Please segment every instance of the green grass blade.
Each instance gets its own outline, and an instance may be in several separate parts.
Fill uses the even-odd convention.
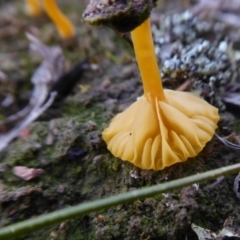
[[[185,186],[211,179],[219,177],[219,176],[232,174],[240,171],[240,164],[233,165],[206,172],[183,178],[164,183],[157,185],[140,189],[99,200],[89,202],[70,207],[40,216],[36,218],[23,221],[19,223],[8,226],[0,229],[0,240],[10,239],[15,237],[19,237],[40,229],[59,223],[66,220],[78,217],[85,215],[89,213],[97,211],[121,204],[132,202],[135,200],[153,196],[160,193],[167,192],[174,189],[181,188]]]

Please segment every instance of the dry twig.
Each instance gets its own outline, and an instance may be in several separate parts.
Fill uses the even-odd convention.
[[[27,37],[30,41],[30,48],[35,51],[39,53],[43,56],[44,60],[38,68],[34,74],[31,80],[34,86],[31,98],[28,105],[23,109],[17,113],[9,117],[0,124],[5,124],[11,122],[17,122],[16,126],[6,134],[0,136],[0,151],[2,150],[15,138],[32,122],[42,114],[53,102],[57,94],[57,91],[51,92],[52,87],[63,73],[63,63],[64,59],[62,54],[62,50],[57,46],[49,47],[45,46],[40,40],[33,36],[27,33]]]

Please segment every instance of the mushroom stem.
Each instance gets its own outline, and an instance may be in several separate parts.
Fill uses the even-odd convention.
[[[29,15],[34,16],[39,16],[42,12],[42,8],[40,2],[39,4],[39,0],[25,0],[26,4],[26,10]]]
[[[57,5],[55,0],[43,0],[44,7],[47,14],[55,24],[59,32],[59,33],[64,39],[73,37],[75,33],[75,30],[73,25],[72,24],[60,10]]]
[[[165,100],[164,95],[160,73],[157,62],[157,59],[155,54],[154,47],[151,30],[150,20],[149,18],[138,27],[134,29],[131,33],[132,39],[137,60],[141,76],[143,82],[144,94],[148,99],[152,99],[152,97],[156,97],[160,100]]]

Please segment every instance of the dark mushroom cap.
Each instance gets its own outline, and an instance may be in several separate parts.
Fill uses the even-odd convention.
[[[156,4],[156,0],[90,0],[89,4],[82,15],[85,22],[92,24],[101,25],[107,25],[112,28],[119,32],[123,33],[132,31],[134,29],[146,20],[149,16],[152,9]]]

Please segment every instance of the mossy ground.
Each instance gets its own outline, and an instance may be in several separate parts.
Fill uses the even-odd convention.
[[[85,71],[79,82],[83,86],[91,86],[86,92],[81,91],[81,86],[77,85],[73,92],[58,108],[50,109],[28,128],[29,135],[22,137],[11,143],[9,147],[1,153],[0,174],[0,209],[1,213],[0,226],[4,226],[69,206],[101,198],[183,177],[239,162],[239,153],[222,145],[215,137],[197,157],[158,172],[135,169],[131,164],[115,158],[109,153],[101,137],[101,132],[113,116],[135,100],[137,96],[143,94],[138,71],[132,54],[132,50],[124,40],[109,29],[88,26],[81,21],[81,15],[85,1],[60,1],[60,6],[69,15],[77,29],[77,38],[70,43],[63,42],[59,37],[53,25],[45,16],[35,19],[26,16],[23,10],[24,1],[6,1],[1,4],[0,16],[5,19],[6,13],[9,18],[5,24],[14,29],[0,38],[0,70],[6,73],[11,82],[11,86],[4,86],[0,92],[2,99],[5,91],[11,91],[19,100],[18,104],[9,109],[1,109],[0,114],[1,119],[19,109],[28,101],[20,96],[31,89],[30,78],[41,60],[28,54],[28,42],[24,34],[27,30],[34,33],[47,45],[59,45],[63,48],[66,59],[65,65],[67,69],[76,62],[90,55],[92,56],[92,68]],[[233,216],[236,222],[240,222],[240,210],[239,201],[233,191],[234,176],[229,176],[214,186],[214,181],[201,184],[198,190],[194,185],[185,188],[151,198],[138,200],[131,204],[123,205],[77,219],[68,221],[59,225],[33,233],[28,236],[18,239],[32,239],[36,240],[55,239],[64,240],[99,239],[143,239],[187,239],[198,239],[190,227],[191,222],[211,230],[216,231],[221,229],[226,218]],[[21,180],[13,174],[12,167],[20,165],[45,169],[45,174],[39,178],[28,182]],[[229,134],[233,131],[232,124],[236,119],[232,118],[221,125],[219,130]],[[137,178],[132,178],[129,172],[133,170]],[[16,18],[20,27],[16,27]],[[238,124],[234,129],[239,129]]]

